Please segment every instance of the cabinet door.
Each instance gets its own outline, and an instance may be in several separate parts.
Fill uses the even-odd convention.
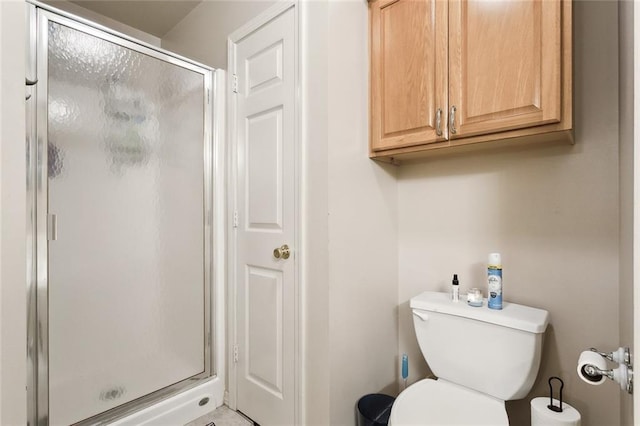
[[[450,125],[450,138],[464,137],[559,122],[561,118],[561,0],[529,0],[523,1],[501,0],[486,1],[468,0],[449,0],[449,100],[451,109],[455,108],[455,118]]]
[[[373,151],[396,148],[446,140],[447,82],[446,68],[447,30],[447,3],[441,0],[375,0],[370,5],[371,23],[371,147]],[[440,132],[437,128],[438,108],[442,111]]]

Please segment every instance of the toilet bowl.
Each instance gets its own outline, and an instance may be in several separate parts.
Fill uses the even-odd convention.
[[[548,323],[548,311],[505,302],[502,310],[486,309],[486,298],[483,307],[472,307],[463,302],[453,302],[448,293],[425,292],[411,299],[410,305],[413,314],[416,337],[423,355],[431,370],[439,379],[425,379],[417,382],[400,393],[393,406],[390,417],[390,426],[439,425],[473,426],[478,425],[509,425],[504,401],[524,398],[530,390],[537,376],[541,357],[542,337]]]
[[[389,422],[390,426],[440,425],[463,426],[480,425],[505,426],[509,424],[504,402],[500,400],[473,390],[442,380],[424,379],[410,386],[398,396],[392,408]]]

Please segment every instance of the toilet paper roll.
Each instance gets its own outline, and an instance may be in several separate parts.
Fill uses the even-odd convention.
[[[581,415],[577,410],[568,404],[564,403],[562,405],[563,412],[557,412],[553,411],[548,408],[550,401],[549,397],[539,397],[531,400],[531,426],[580,426],[581,420]],[[556,406],[560,405],[558,400],[554,399],[552,403]]]
[[[585,367],[589,365],[595,366],[602,370],[607,370],[607,365],[605,359],[597,353],[592,351],[583,351],[580,355],[578,362],[577,371],[580,378],[587,383],[593,385],[598,385],[602,383],[606,380],[606,377],[602,375],[589,375]]]

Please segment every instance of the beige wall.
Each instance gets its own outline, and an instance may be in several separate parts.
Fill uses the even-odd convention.
[[[275,2],[271,0],[245,1],[219,0],[205,0],[195,8],[179,23],[162,38],[162,47],[166,49],[213,67],[227,69],[227,36],[240,27],[249,19],[257,15]]]
[[[525,400],[507,404],[512,424],[529,424],[529,399],[534,396],[547,395],[547,378],[556,375],[565,381],[565,399],[583,414],[583,426],[618,425],[620,392],[612,382],[590,387],[578,379],[575,369],[579,353],[590,346],[611,350],[619,346],[619,202],[618,179],[618,14],[616,2],[574,1],[574,70],[575,146],[536,147],[529,149],[507,149],[437,159],[399,169],[400,352],[407,352],[411,360],[411,382],[419,379],[427,370],[415,342],[407,300],[424,290],[447,290],[453,273],[459,273],[462,291],[472,287],[484,287],[486,256],[491,251],[502,252],[505,300],[547,309],[551,316],[551,324],[547,331],[540,374],[532,392]]]
[[[304,30],[300,33],[301,55],[301,69],[302,135],[304,141],[302,157],[303,166],[306,172],[301,181],[302,224],[304,237],[301,258],[303,283],[302,290],[305,309],[302,333],[303,368],[301,404],[302,424],[320,426],[330,424],[330,361],[331,345],[329,277],[329,248],[327,240],[329,234],[328,151],[328,118],[327,114],[328,96],[328,64],[326,59],[328,40],[328,2],[312,1],[299,3],[301,25]]]
[[[10,426],[26,425],[26,251],[25,240],[26,232],[25,157],[25,55],[25,3],[21,1],[6,1],[0,1],[0,424]]]
[[[619,20],[620,60],[619,79],[620,144],[619,150],[620,180],[620,326],[620,345],[633,347],[633,175],[633,160],[634,148],[633,144],[634,90],[633,75],[634,71],[633,15],[634,4],[630,1],[621,1],[619,5]],[[626,394],[621,394],[621,425],[633,425],[633,396]]]
[[[88,20],[103,26],[157,47],[160,47],[160,38],[110,18],[80,6],[67,0],[42,0],[42,2],[50,5],[63,11]]]
[[[331,379],[330,393],[331,403],[330,425],[354,425],[354,407],[359,397],[367,393],[396,390],[397,356],[397,230],[398,214],[396,168],[392,166],[382,166],[368,159],[368,9],[366,0],[329,2],[328,31],[328,98],[329,255]]]

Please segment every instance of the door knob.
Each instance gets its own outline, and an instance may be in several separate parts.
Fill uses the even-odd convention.
[[[285,244],[278,248],[275,248],[273,252],[273,256],[277,259],[281,258],[287,260],[290,256],[290,249],[288,245]]]

